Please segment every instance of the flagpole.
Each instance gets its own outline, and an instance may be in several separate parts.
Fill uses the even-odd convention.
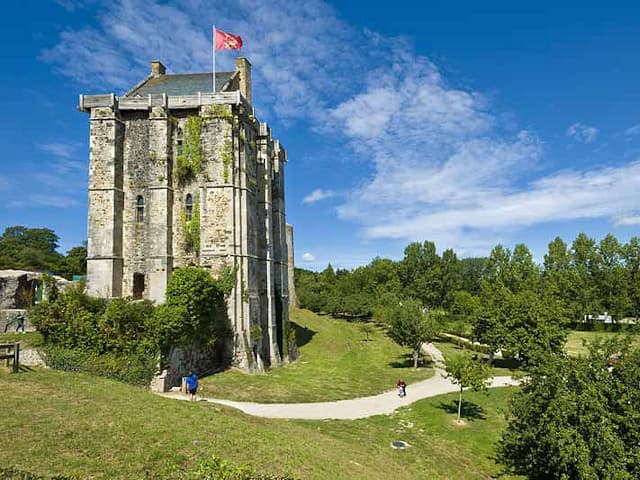
[[[215,95],[216,87],[216,78],[215,80],[216,72],[216,68],[215,55],[216,47],[215,43],[216,37],[216,32],[215,25],[213,25],[213,40],[212,44],[213,50],[212,48],[213,53],[212,53],[213,75],[212,83],[213,85],[213,92]]]

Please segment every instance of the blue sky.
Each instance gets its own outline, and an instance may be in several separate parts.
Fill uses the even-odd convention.
[[[0,87],[3,114],[0,118],[0,229],[17,224],[55,229],[63,252],[86,239],[88,117],[76,110],[79,93],[122,93],[147,75],[150,60],[158,58],[173,72],[209,71],[211,59],[211,25],[243,35],[244,53],[253,64],[254,101],[259,119],[269,123],[290,154],[286,172],[288,221],[295,226],[296,264],[305,268],[348,267],[367,263],[376,256],[398,259],[409,241],[435,240],[439,250],[452,247],[460,256],[486,255],[495,244],[527,243],[539,260],[556,234],[570,242],[581,230],[598,240],[610,231],[624,242],[640,230],[640,27],[640,7],[631,2],[606,2],[606,8],[583,2],[402,2],[401,6],[390,2],[247,0],[225,1],[93,0],[32,1],[3,3],[0,33],[2,71]],[[219,53],[218,70],[231,69],[234,53]]]

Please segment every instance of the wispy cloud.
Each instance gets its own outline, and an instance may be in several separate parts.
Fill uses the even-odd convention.
[[[308,252],[305,252],[302,256],[303,263],[304,262],[315,262],[316,260],[315,256]]]
[[[306,196],[304,197],[303,202],[305,204],[313,204],[319,201],[331,198],[336,197],[337,193],[332,190],[324,190],[320,188],[314,190]]]
[[[620,226],[631,226],[640,225],[640,215],[629,215],[631,216],[622,215],[614,220],[614,224]]]
[[[37,144],[38,149],[42,151],[53,155],[58,157],[62,157],[68,159],[74,158],[79,147],[78,143],[72,142],[70,143],[53,142],[49,143],[43,143]]]
[[[7,203],[7,207],[12,208],[28,208],[39,207],[62,208],[68,208],[77,206],[81,204],[77,199],[69,196],[61,195],[29,194],[28,194],[18,199],[11,200]]]
[[[62,31],[58,43],[40,55],[64,76],[93,89],[126,90],[148,74],[148,61],[158,57],[174,72],[210,70],[210,17],[215,8],[216,24],[243,35],[246,47],[243,52],[253,63],[254,97],[260,114],[282,123],[297,122],[338,145],[348,144],[355,160],[369,162],[371,174],[365,179],[354,179],[353,189],[338,208],[339,218],[359,224],[367,238],[429,239],[467,253],[484,253],[506,234],[517,229],[548,222],[598,218],[629,225],[638,217],[628,206],[637,204],[636,192],[640,189],[640,167],[638,163],[580,171],[541,171],[540,162],[545,153],[544,142],[535,132],[506,130],[500,123],[501,116],[481,92],[455,86],[430,59],[415,54],[408,40],[356,29],[342,21],[331,6],[319,0],[300,2],[281,0],[219,0],[214,3],[192,0],[178,2],[146,0],[121,0],[101,3],[98,26]],[[598,128],[578,122],[568,127],[565,134],[577,142],[594,143],[599,133]],[[332,190],[316,189],[302,200],[307,205],[336,195]],[[231,57],[219,56],[219,69],[232,68]]]
[[[628,137],[633,137],[639,135],[640,135],[640,124],[638,124],[624,130],[623,134]]]
[[[569,126],[565,132],[567,136],[573,138],[575,141],[583,143],[592,143],[595,141],[599,131],[597,128],[578,122]]]

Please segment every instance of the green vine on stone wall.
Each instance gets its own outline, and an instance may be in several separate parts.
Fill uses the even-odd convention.
[[[200,220],[199,201],[194,201],[191,220],[187,220],[185,211],[181,211],[181,221],[184,238],[185,251],[194,253],[198,256],[200,249]]]
[[[184,183],[195,178],[195,177],[202,169],[203,164],[201,148],[201,141],[202,119],[197,115],[189,115],[187,119],[183,133],[183,137],[182,152],[176,156],[176,166],[175,171],[176,177],[179,183]]]
[[[208,115],[205,117],[207,120],[216,119],[222,119],[227,121],[232,124],[234,123],[235,117],[231,111],[223,105],[211,105]]]
[[[233,151],[231,142],[229,140],[225,140],[221,153],[221,157],[223,165],[223,175],[225,183],[229,183],[230,168],[232,164],[233,158]]]

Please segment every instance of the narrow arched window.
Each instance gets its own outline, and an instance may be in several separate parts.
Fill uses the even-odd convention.
[[[136,200],[136,223],[143,223],[144,219],[144,200],[142,196],[138,196]]]
[[[193,217],[193,198],[191,194],[187,194],[185,204],[185,216],[187,221],[191,221]]]
[[[177,148],[177,154],[182,156],[183,152],[183,132],[182,128],[178,127],[177,132],[176,138]]]

